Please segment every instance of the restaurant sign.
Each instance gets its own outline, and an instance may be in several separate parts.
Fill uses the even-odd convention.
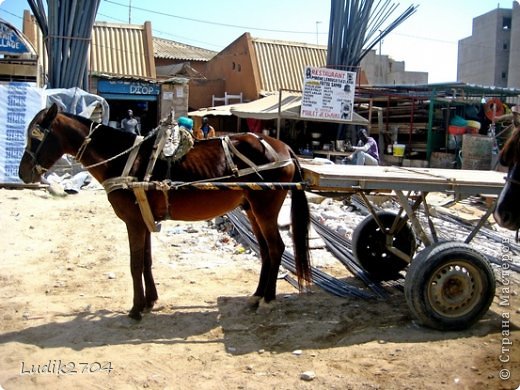
[[[355,90],[356,72],[352,72],[333,69],[309,67],[306,67],[304,75],[303,90],[303,94],[300,114],[302,118],[316,119],[321,120],[332,120],[336,122],[347,122],[352,121]]]

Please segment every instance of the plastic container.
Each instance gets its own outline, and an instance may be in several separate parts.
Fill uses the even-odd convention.
[[[469,120],[467,122],[467,133],[474,134],[478,134],[481,127],[481,123],[477,121]]]
[[[471,120],[467,120],[467,127],[474,128],[478,130],[481,128],[481,123],[477,121]]]
[[[393,155],[396,157],[402,157],[404,156],[405,146],[404,144],[394,144],[393,147]]]
[[[467,127],[465,126],[460,126],[450,125],[448,128],[448,130],[449,134],[454,135],[461,135],[466,133],[467,131]]]
[[[450,125],[461,127],[466,127],[467,125],[467,120],[457,115],[455,116],[454,116],[450,122]]]

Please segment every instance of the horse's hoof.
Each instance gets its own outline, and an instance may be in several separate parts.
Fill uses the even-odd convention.
[[[266,315],[272,312],[277,306],[277,302],[274,300],[268,302],[267,303],[263,297],[259,302],[259,304],[256,312],[257,314]]]
[[[137,321],[143,320],[142,319],[142,314],[138,311],[131,310],[128,315],[131,318]]]
[[[262,297],[254,295],[247,298],[247,302],[248,306],[255,308],[258,307],[259,303],[262,299]]]
[[[154,309],[155,301],[154,301],[151,303],[146,305],[143,310],[143,313],[149,313]]]

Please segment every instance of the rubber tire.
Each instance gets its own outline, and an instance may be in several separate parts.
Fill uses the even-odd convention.
[[[407,267],[409,263],[388,251],[385,246],[385,235],[380,229],[374,217],[370,215],[363,220],[356,228],[353,233],[352,240],[352,251],[359,264],[374,278],[380,280],[394,280],[403,277],[398,273]],[[417,246],[415,234],[409,224],[405,224],[403,228],[394,235],[394,246],[410,256],[411,259],[415,252]],[[383,225],[389,229],[395,220],[397,213],[384,211],[376,214]]]
[[[406,276],[404,288],[406,301],[412,313],[420,324],[438,330],[460,330],[468,328],[480,319],[488,310],[494,298],[496,285],[495,276],[490,264],[486,257],[465,243],[448,241],[436,243],[426,248],[417,255],[411,263]],[[450,305],[449,286],[459,287],[461,278],[473,282],[472,286],[462,290],[471,301],[462,305],[458,313],[447,307],[443,310],[432,295],[436,292],[438,296],[445,300],[446,306]],[[434,278],[439,279],[448,276],[445,282],[435,282]],[[461,297],[465,294],[453,294],[455,307],[455,299]]]

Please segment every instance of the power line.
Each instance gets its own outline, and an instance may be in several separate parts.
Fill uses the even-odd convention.
[[[173,34],[169,32],[162,31],[155,28],[153,28],[153,23],[152,25],[152,29],[153,33],[156,33],[168,36],[176,39],[177,40],[182,40],[189,41],[208,46],[210,46],[221,49],[223,45],[219,45],[207,42],[196,40],[191,37],[187,37],[179,35]],[[112,20],[126,24],[127,22],[128,21],[116,18],[115,18],[111,16],[100,13],[98,13],[98,15],[108,19]]]
[[[224,27],[241,29],[246,31],[253,30],[282,33],[301,34],[315,34],[315,31],[301,31],[287,30],[269,29],[260,27],[256,27],[237,25],[232,24],[222,23],[199,19],[184,17],[167,13],[139,7],[132,5],[132,9],[150,13],[153,14],[170,17],[172,18],[194,22],[205,24],[214,25]],[[103,0],[107,3],[113,4],[119,6],[127,8],[128,5],[109,0]]]
[[[22,17],[4,9],[0,9],[0,11],[4,12],[10,15],[19,19],[23,20],[23,17]]]

